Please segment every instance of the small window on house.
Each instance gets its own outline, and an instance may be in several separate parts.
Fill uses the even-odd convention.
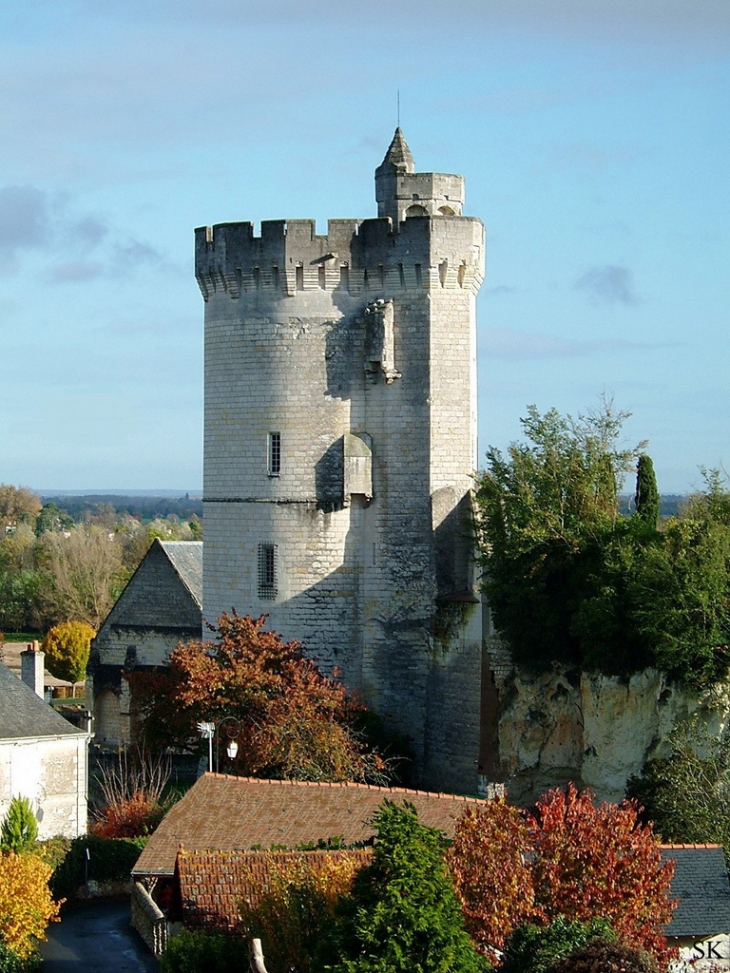
[[[268,435],[268,455],[267,459],[268,471],[269,476],[279,476],[281,471],[281,432],[270,432]]]
[[[296,266],[295,271],[296,286],[296,290],[303,291],[304,287],[304,268],[301,264]]]
[[[261,599],[274,599],[277,594],[276,560],[277,546],[270,543],[260,543],[258,547],[258,594]]]

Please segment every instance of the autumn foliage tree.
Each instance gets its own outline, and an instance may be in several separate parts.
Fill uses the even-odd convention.
[[[52,871],[51,867],[34,854],[17,854],[11,851],[0,854],[0,941],[24,961],[34,953],[38,941],[45,939],[45,929],[51,921],[58,921],[60,903],[54,901],[49,890],[48,882]]]
[[[368,746],[357,729],[365,708],[336,680],[324,676],[312,661],[306,658],[298,641],[285,642],[275,633],[264,630],[265,615],[257,620],[234,613],[219,618],[214,641],[181,643],[171,654],[166,669],[156,672],[134,671],[128,676],[133,696],[141,714],[141,732],[148,746],[187,747],[198,739],[196,724],[209,721],[220,727],[214,744],[225,746],[227,736],[235,735],[238,751],[231,768],[240,775],[305,780],[355,780],[385,783],[389,767],[384,759]]]
[[[479,811],[469,810],[459,824],[448,858],[470,930],[484,952],[501,948],[508,934],[525,921],[544,925],[562,915],[569,920],[586,921],[598,916],[607,919],[623,943],[647,951],[663,962],[668,956],[663,930],[675,908],[669,894],[674,865],[663,860],[650,825],[641,823],[635,802],[595,804],[590,792],[579,793],[571,783],[566,791],[552,790],[537,803],[535,812],[522,818],[498,799]],[[518,858],[506,842],[493,839],[502,826],[508,827],[521,850]],[[473,892],[474,888],[483,889],[483,897]]]
[[[53,627],[46,633],[42,643],[46,667],[56,678],[65,680],[75,684],[84,680],[90,652],[90,644],[97,632],[84,621],[68,621]]]

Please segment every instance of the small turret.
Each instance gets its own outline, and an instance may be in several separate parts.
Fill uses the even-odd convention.
[[[378,216],[390,218],[395,228],[407,218],[418,217],[461,216],[464,199],[464,178],[458,175],[434,173],[416,173],[413,157],[400,127],[398,127],[382,163],[376,170],[375,176]]]

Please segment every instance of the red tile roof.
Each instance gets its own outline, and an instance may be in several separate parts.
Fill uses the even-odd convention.
[[[410,801],[416,808],[421,822],[452,837],[456,822],[465,808],[486,804],[482,799],[352,783],[317,783],[252,779],[205,774],[169,812],[151,838],[134,867],[132,875],[173,875],[177,853],[181,845],[188,851],[248,851],[254,848],[290,848],[328,838],[341,838],[346,846],[369,840],[375,831],[367,822],[385,798],[395,802]]]
[[[307,859],[316,867],[324,858],[333,861],[352,860],[356,869],[366,865],[371,855],[371,848],[355,850],[298,852],[217,852],[193,853],[182,851],[178,852],[176,872],[183,920],[186,927],[195,929],[235,931],[239,923],[239,903],[246,901],[255,906],[261,894],[269,888],[272,867],[284,866],[295,860]]]

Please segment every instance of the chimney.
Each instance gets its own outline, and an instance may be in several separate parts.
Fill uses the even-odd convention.
[[[39,697],[44,698],[44,663],[45,653],[40,651],[38,641],[34,641],[29,644],[27,649],[21,652],[21,675],[22,681],[28,685]]]

